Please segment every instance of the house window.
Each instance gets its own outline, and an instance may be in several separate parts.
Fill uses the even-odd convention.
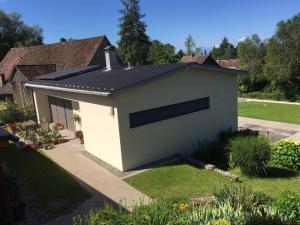
[[[133,128],[152,123],[176,117],[204,110],[209,109],[210,105],[210,100],[209,97],[207,97],[194,100],[179,103],[165,106],[151,109],[132,113],[129,114],[130,126],[130,128]]]

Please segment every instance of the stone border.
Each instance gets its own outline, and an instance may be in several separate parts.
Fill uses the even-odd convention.
[[[215,165],[211,164],[207,164],[201,161],[195,159],[189,156],[184,155],[180,155],[180,157],[188,163],[199,168],[210,170],[215,172],[223,176],[229,177],[230,178],[234,181],[236,182],[240,182],[240,180],[239,176],[237,176],[228,172],[229,171],[225,171],[218,168]]]

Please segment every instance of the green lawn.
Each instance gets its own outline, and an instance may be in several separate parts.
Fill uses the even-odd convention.
[[[148,171],[125,179],[128,183],[151,197],[160,199],[164,198],[171,199],[184,199],[206,195],[211,195],[216,190],[226,185],[232,184],[237,185],[237,183],[233,183],[231,179],[220,175],[214,172],[203,169],[199,169],[186,164],[179,164],[177,165],[173,165],[152,169]],[[284,170],[270,171],[270,178],[248,178],[240,174],[239,170],[235,169],[233,173],[240,176],[242,183],[254,190],[263,192],[271,196],[275,196],[287,190],[299,192],[300,190],[300,174]],[[275,177],[274,174],[278,174]]]
[[[300,124],[300,105],[283,104],[275,103],[250,102],[241,102],[238,107],[239,115],[240,116],[254,118],[275,121],[284,122],[289,123]]]
[[[37,151],[33,151],[17,150],[12,143],[8,148],[0,148],[0,159],[4,161],[10,170],[15,171],[20,177],[25,179],[26,188],[37,200],[41,206],[46,212],[50,218],[51,218],[70,212],[86,199],[92,196],[83,187],[79,185],[77,181],[69,174],[57,165],[41,152]],[[49,203],[58,199],[62,199],[67,202],[62,207],[55,209],[49,207]]]
[[[232,182],[227,178],[210,171],[202,169],[201,170],[186,164],[179,164],[175,165],[168,166],[152,169],[143,173],[130,177],[125,179],[126,182],[153,198],[166,198],[177,199],[195,197],[205,195],[211,195],[215,188],[220,188],[225,184],[229,184]]]

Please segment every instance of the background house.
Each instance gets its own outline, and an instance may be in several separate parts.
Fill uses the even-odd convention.
[[[219,66],[219,65],[211,55],[197,55],[193,56],[189,55],[186,55],[181,58],[180,62],[186,63],[195,62],[199,64],[208,65]]]
[[[90,67],[81,68],[75,71],[63,71],[44,75],[25,84],[33,89],[37,115],[39,121],[45,120],[49,121],[64,120],[67,129],[74,130],[71,116],[73,112],[80,115],[85,142],[85,150],[122,171],[128,170],[177,153],[186,153],[192,151],[192,146],[197,140],[204,141],[209,141],[213,139],[222,131],[230,128],[237,129],[237,71],[210,65],[201,65],[197,63],[179,63],[159,65],[150,65],[125,68],[115,68],[110,65],[112,53],[106,50],[107,65],[105,69]]]
[[[49,73],[55,71],[60,71],[69,68],[96,65],[103,67],[105,66],[104,48],[110,44],[109,40],[104,36],[103,36],[66,42],[22,48],[12,48],[7,54],[0,64],[0,75],[1,79],[0,84],[0,97],[5,98],[9,97],[13,98],[14,102],[23,106],[33,105],[33,100],[31,91],[24,88],[25,81],[29,81],[42,74]]]
[[[229,59],[225,60],[217,60],[217,62],[221,67],[234,69],[238,69],[239,67],[239,59]]]

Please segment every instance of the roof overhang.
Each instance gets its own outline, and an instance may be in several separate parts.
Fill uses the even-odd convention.
[[[25,83],[25,86],[31,88],[45,89],[50,90],[60,91],[76,93],[87,94],[91,95],[104,96],[108,96],[112,93],[108,92],[95,91],[89,90],[75,89],[69,88],[59,87],[43,85],[29,83]]]

